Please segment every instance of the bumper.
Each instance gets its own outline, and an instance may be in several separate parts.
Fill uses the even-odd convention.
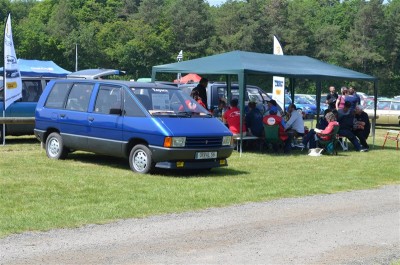
[[[166,168],[181,168],[194,169],[209,168],[227,166],[227,158],[232,154],[233,150],[232,146],[203,150],[205,149],[192,149],[170,148],[164,148],[150,145],[149,147],[152,152],[153,159],[156,163],[155,167]],[[217,152],[217,157],[212,159],[195,159],[196,152],[203,152],[205,151]]]

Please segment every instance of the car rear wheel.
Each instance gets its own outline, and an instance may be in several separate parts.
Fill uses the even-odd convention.
[[[45,147],[47,156],[52,159],[63,159],[67,157],[68,152],[67,148],[64,147],[62,138],[60,134],[56,133],[51,133],[47,138]]]
[[[147,146],[140,144],[137,145],[133,147],[130,153],[129,160],[130,166],[133,171],[138,173],[145,174],[150,173],[154,168],[154,162],[152,158],[152,154],[150,150]]]

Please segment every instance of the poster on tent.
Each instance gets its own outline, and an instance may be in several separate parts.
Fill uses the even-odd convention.
[[[283,111],[284,109],[285,89],[285,77],[273,76],[273,86],[272,97],[282,109]],[[283,51],[281,46],[277,38],[274,35],[273,49],[274,55],[283,55]]]
[[[4,37],[4,110],[15,101],[22,97],[22,83],[19,69],[16,55],[14,47],[11,25],[11,16],[9,13],[7,20],[5,28]]]

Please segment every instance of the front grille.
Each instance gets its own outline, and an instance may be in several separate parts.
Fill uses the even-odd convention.
[[[186,140],[186,147],[193,148],[202,148],[217,147],[221,147],[222,145],[222,137],[187,137]]]

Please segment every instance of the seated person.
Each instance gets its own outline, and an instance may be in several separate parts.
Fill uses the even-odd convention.
[[[286,153],[290,152],[291,148],[289,138],[284,129],[285,123],[285,122],[282,117],[278,116],[277,114],[278,110],[277,107],[273,106],[269,109],[269,114],[263,117],[263,123],[269,126],[277,124],[279,124],[279,136],[280,140],[284,143],[284,152]],[[275,142],[272,145],[274,151],[277,152],[278,150],[278,146]]]
[[[279,111],[277,102],[275,100],[271,99],[272,100],[267,101],[267,108],[264,114],[264,115],[268,115],[269,114],[269,110],[273,107],[275,107],[277,112],[276,115],[281,116],[282,116],[282,113]]]
[[[236,106],[238,106],[238,99],[232,99],[230,103],[231,108],[224,113],[223,118],[223,122],[228,125],[229,130],[233,133],[234,137],[240,135],[240,120],[241,118],[240,113],[240,109]],[[247,129],[246,128],[244,120],[242,123],[242,128],[243,136],[247,135],[246,134]]]
[[[206,109],[207,109],[206,106],[202,100],[202,99],[199,94],[199,91],[195,90],[192,90],[192,91],[190,96],[198,103],[203,107]]]
[[[332,110],[330,109],[326,109],[323,116],[318,119],[320,120],[318,120],[316,128],[321,129],[319,130],[324,130],[328,125],[328,123],[325,117],[327,113],[332,112]]]
[[[290,104],[288,108],[288,112],[290,115],[290,117],[285,126],[285,130],[288,135],[290,139],[290,143],[293,143],[293,138],[296,137],[300,137],[304,135],[304,121],[301,114],[298,112],[295,104]]]
[[[264,132],[263,131],[263,116],[260,111],[256,106],[255,102],[252,101],[248,103],[248,105],[249,111],[245,118],[247,129],[248,127],[248,134],[253,135],[258,137],[262,137]]]
[[[319,129],[311,129],[308,134],[303,137],[303,141],[302,142],[304,146],[308,146],[306,145],[309,144],[309,149],[317,148],[316,147],[316,142],[315,135],[317,136],[317,140],[320,139],[326,141],[331,139],[331,134],[334,128],[334,126],[339,126],[339,124],[336,120],[336,116],[331,112],[328,112],[325,116],[325,118],[328,123],[327,127],[323,130]]]
[[[214,109],[213,114],[214,117],[219,118],[222,120],[222,117],[224,113],[229,109],[227,108],[225,100],[221,99],[220,99],[218,104],[218,108]]]
[[[339,134],[339,135],[347,138],[353,145],[356,151],[364,152],[368,150],[363,148],[353,132],[354,120],[354,115],[352,111],[350,110],[351,106],[351,103],[347,102],[345,102],[344,108],[339,110],[338,111],[338,121],[340,125]]]
[[[363,148],[369,149],[369,146],[366,141],[367,140],[370,133],[371,124],[370,123],[369,118],[367,113],[363,111],[363,107],[361,105],[357,105],[355,109],[355,113],[354,118],[355,118],[355,122],[353,126],[353,132],[359,140],[359,141]]]

